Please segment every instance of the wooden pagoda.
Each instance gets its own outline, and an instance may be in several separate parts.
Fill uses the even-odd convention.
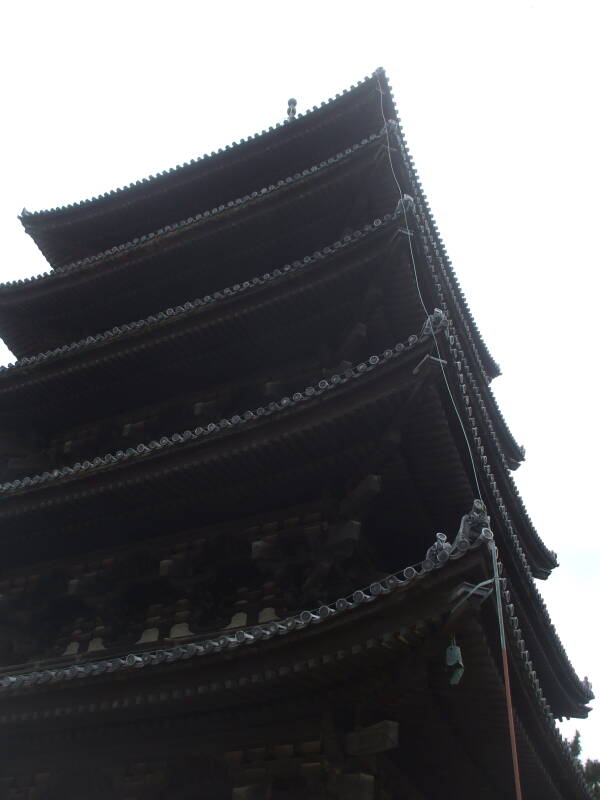
[[[498,551],[521,783],[527,800],[590,797],[581,772],[555,727],[555,718],[586,716],[592,690],[574,672],[533,581],[548,576],[557,563],[534,529],[510,475],[523,458],[489,390],[499,370],[481,339],[441,242],[404,141],[386,76],[382,71],[305,115],[296,116],[294,101],[283,124],[211,155],[88,202],[21,216],[24,226],[53,267],[48,273],[0,286],[0,333],[18,361],[0,371],[0,518],[3,555],[0,576],[0,799],[21,800],[208,798],[212,800],[512,798],[514,787],[496,607],[490,592],[492,532]]]

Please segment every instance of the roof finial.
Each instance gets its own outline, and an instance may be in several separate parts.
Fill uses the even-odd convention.
[[[297,101],[295,98],[290,98],[288,101],[287,117],[287,121],[290,122],[294,120],[296,115],[296,111]]]

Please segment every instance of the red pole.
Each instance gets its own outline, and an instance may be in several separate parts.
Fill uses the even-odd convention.
[[[502,647],[502,656],[506,697],[508,720],[515,785],[515,794],[517,800],[522,800],[522,794],[519,769],[513,708],[509,675],[508,661],[506,647]]]
[[[506,645],[503,616],[496,546],[493,541],[489,541],[489,545],[493,563],[496,595],[496,601],[499,625],[500,629],[500,639],[507,709],[509,731],[515,787],[515,792],[516,800],[522,800],[522,793],[518,760],[515,725],[510,682],[509,669]]]

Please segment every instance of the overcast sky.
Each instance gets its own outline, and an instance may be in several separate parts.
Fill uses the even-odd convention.
[[[0,55],[3,83],[1,235],[1,281],[44,272],[46,263],[15,217],[25,205],[31,211],[78,201],[170,167],[263,129],[285,118],[288,97],[296,96],[300,112],[338,93],[382,65],[386,68],[415,163],[462,287],[489,348],[504,372],[492,385],[511,430],[527,450],[527,462],[514,474],[533,521],[547,545],[558,552],[561,567],[541,587],[560,635],[580,676],[588,675],[600,694],[598,627],[600,543],[597,506],[599,437],[597,363],[599,264],[597,243],[600,127],[598,116],[598,2],[484,2],[323,2],[149,2],[30,2],[4,9]],[[585,755],[600,759],[600,712],[580,722]],[[13,359],[3,348],[2,364]]]

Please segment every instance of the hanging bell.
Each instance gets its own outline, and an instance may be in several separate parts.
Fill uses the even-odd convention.
[[[457,685],[460,681],[463,675],[464,671],[461,649],[456,643],[451,643],[446,650],[446,666],[450,673],[449,685]]]

